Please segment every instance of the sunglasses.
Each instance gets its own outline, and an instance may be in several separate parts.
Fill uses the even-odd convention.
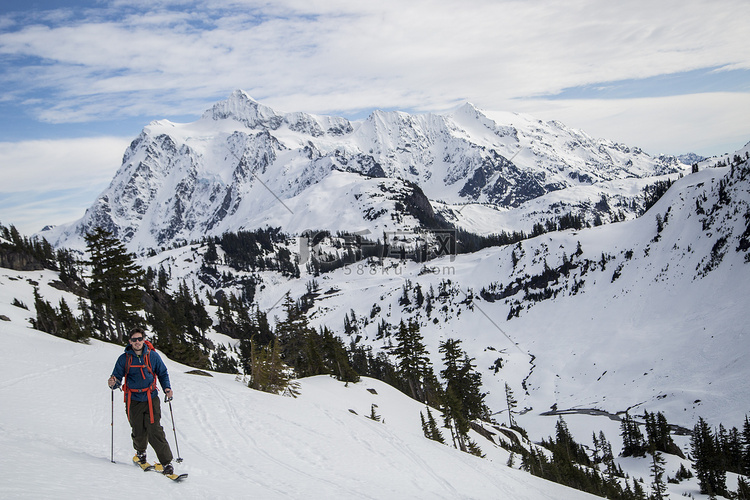
[[[130,340],[132,342],[140,342],[144,341],[144,337],[131,337]]]

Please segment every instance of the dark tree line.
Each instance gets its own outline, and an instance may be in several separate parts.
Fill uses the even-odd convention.
[[[623,472],[615,468],[610,446],[602,432],[594,441],[596,447],[593,458],[589,456],[585,447],[575,441],[563,419],[558,419],[555,436],[541,442],[541,447],[532,445],[529,450],[518,446],[515,450],[522,456],[521,468],[536,476],[603,497],[620,500],[642,500],[646,498],[643,488],[639,482],[634,480],[632,484],[626,479],[624,487],[622,484]],[[594,466],[599,463],[605,463],[607,467],[606,472],[602,473]]]
[[[731,472],[750,477],[750,421],[746,415],[742,431],[734,427],[728,431],[720,424],[718,429],[712,429],[704,419],[700,418],[693,430],[691,441],[691,450],[693,457],[696,474],[700,484],[701,493],[714,496],[719,495],[728,496],[729,493],[726,486],[726,472]],[[750,498],[750,486],[747,479],[741,477],[739,483],[738,498]]]
[[[656,181],[654,184],[645,186],[642,190],[644,201],[643,209],[641,213],[642,214],[646,212],[666,193],[673,183],[670,179]]]
[[[267,270],[276,271],[284,275],[298,278],[300,274],[299,266],[293,257],[292,252],[286,247],[291,241],[290,237],[282,233],[280,228],[266,228],[253,231],[240,231],[236,233],[228,232],[219,237],[207,238],[208,249],[205,260],[210,264],[218,262],[218,255],[216,251],[216,245],[220,245],[224,253],[225,264],[239,271],[262,271]]]
[[[21,235],[15,226],[6,227],[0,223],[0,235],[6,242],[0,241],[0,267],[8,268],[18,270],[36,270],[45,268],[52,269],[57,269],[56,262],[56,255],[54,249],[45,239],[29,238]]]

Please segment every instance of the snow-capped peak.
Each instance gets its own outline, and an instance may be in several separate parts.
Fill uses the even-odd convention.
[[[235,90],[228,99],[217,103],[203,114],[201,118],[217,120],[233,119],[243,124],[250,129],[254,129],[260,126],[273,129],[277,129],[284,117],[271,108],[260,103],[255,100],[247,93],[241,90]]]

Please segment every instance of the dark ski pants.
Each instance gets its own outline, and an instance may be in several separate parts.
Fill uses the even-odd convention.
[[[147,400],[143,402],[137,401],[131,401],[130,408],[130,417],[131,433],[134,449],[138,452],[146,451],[148,443],[153,448],[160,463],[165,465],[170,463],[173,458],[171,450],[165,436],[165,433],[160,423],[160,404],[158,396],[152,398],[152,402],[154,415],[154,424],[150,423],[149,405]]]

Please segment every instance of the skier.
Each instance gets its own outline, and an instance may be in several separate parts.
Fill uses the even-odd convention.
[[[136,455],[133,460],[143,465],[147,464],[146,453],[147,444],[151,445],[163,467],[163,473],[169,475],[174,473],[171,463],[173,456],[160,421],[161,411],[156,381],[157,377],[166,396],[170,401],[173,396],[167,369],[159,355],[145,337],[144,330],[135,327],[130,333],[128,345],[118,359],[108,382],[109,387],[113,390],[119,387],[124,376],[125,378],[123,389],[125,393],[126,412],[132,431],[131,435]]]

